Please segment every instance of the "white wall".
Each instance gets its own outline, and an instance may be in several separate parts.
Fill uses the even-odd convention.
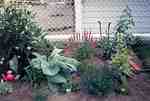
[[[117,23],[122,12],[126,7],[128,4],[132,11],[132,15],[134,16],[134,20],[136,25],[134,29],[134,32],[137,33],[150,33],[150,0],[81,0],[83,1],[82,6],[82,31],[86,30],[89,31],[89,30],[95,33],[98,33],[99,31],[99,26],[97,22],[98,20],[102,22],[102,32],[104,33],[106,30],[108,23],[108,22],[112,22],[111,29],[112,32],[114,28]]]
[[[81,1],[83,0],[74,0],[75,4],[75,29],[76,33],[81,33],[82,31],[81,26],[82,28],[82,2]]]

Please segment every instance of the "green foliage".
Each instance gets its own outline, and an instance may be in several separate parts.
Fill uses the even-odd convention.
[[[55,41],[51,43],[53,44],[51,45],[58,47],[56,48],[64,49],[65,45],[66,44],[62,41]]]
[[[18,61],[17,56],[15,56],[9,61],[9,65],[10,69],[11,69],[16,73],[17,73]]]
[[[33,101],[46,101],[47,97],[42,95],[37,95],[35,96]]]
[[[81,82],[84,88],[91,94],[100,95],[104,95],[109,94],[109,93],[114,91],[113,85],[114,86],[113,78],[112,74],[113,75],[111,70],[108,70],[110,69],[104,66],[97,68],[93,65],[88,65],[88,66],[87,70],[83,73],[81,75]]]
[[[71,79],[67,81],[68,82],[62,85],[61,86],[61,91],[64,92],[75,92],[80,90],[80,84],[72,81],[72,79]]]
[[[37,41],[37,42],[33,44],[34,51],[35,51],[40,54],[43,55],[50,56],[51,52],[52,52],[53,48],[52,44],[49,42],[49,40],[42,38],[44,39],[38,40]]]
[[[117,33],[116,36],[116,53],[112,58],[112,64],[118,71],[119,74],[120,72],[120,86],[118,86],[118,89],[119,93],[124,94],[128,94],[128,85],[127,76],[132,76],[133,73],[130,66],[128,62],[129,51],[127,47],[126,40],[124,40],[124,36],[123,33]]]
[[[35,87],[41,84],[41,82],[45,82],[46,81],[46,77],[42,72],[42,71],[35,68],[30,68],[28,67],[25,69],[27,74],[23,79],[29,80],[34,87]]]
[[[45,75],[46,79],[47,79],[48,85],[57,84],[62,84],[67,82],[67,77],[68,77],[70,73],[68,72],[73,72],[78,70],[76,68],[79,64],[79,62],[72,58],[65,57],[59,54],[62,52],[62,49],[59,49],[55,48],[49,57],[47,57],[43,55],[37,54],[39,53],[35,53],[33,54],[37,57],[33,59],[32,59],[30,63],[30,66],[26,68],[26,72],[31,71],[31,69],[36,69],[36,71],[40,71],[39,75]],[[40,79],[36,77],[38,76],[35,76],[31,73],[28,73],[28,76],[31,81],[36,83],[36,80],[35,82],[33,78],[32,76],[37,79]]]
[[[127,48],[123,48],[120,52],[116,53],[115,55],[112,59],[112,63],[117,66],[120,71],[124,74],[128,76],[132,75],[132,71],[128,62],[128,49]]]
[[[116,66],[116,68],[117,66],[119,70],[124,74],[128,76],[132,75],[132,71],[130,66],[128,62],[129,50],[128,51],[126,44],[125,46],[125,42],[123,38],[123,34],[122,33],[118,33],[117,36],[116,40],[117,39],[116,43],[117,41],[116,49],[117,53],[112,57],[112,64]]]
[[[126,42],[125,42],[123,33],[117,33],[115,39],[116,37],[116,42],[115,40],[116,44],[116,50],[117,52],[121,50],[123,48],[127,48]]]
[[[0,12],[0,59],[4,59],[0,62],[3,64],[7,64],[9,60],[15,56],[17,56],[18,61],[19,63],[19,67],[25,67],[28,63],[28,59],[30,55],[32,48],[32,46],[33,42],[34,42],[40,38],[44,37],[46,35],[42,30],[40,27],[38,27],[33,19],[34,17],[32,13],[26,9],[21,9],[16,7],[12,5],[9,6],[1,7]]]
[[[129,93],[128,86],[128,81],[126,77],[127,76],[122,75],[121,78],[121,85],[119,87],[119,93],[124,94],[122,95],[127,95]]]
[[[77,49],[75,56],[76,59],[80,61],[84,61],[83,60],[91,58],[92,55],[94,51],[94,49],[93,49],[88,41],[84,41],[81,45],[80,48]]]
[[[132,34],[133,34],[133,29],[135,24],[133,18],[131,14],[131,10],[128,6],[123,12],[122,16],[121,16],[119,21],[116,27],[116,34],[119,33],[123,33],[123,35],[126,45],[132,45],[134,41],[134,38]]]
[[[6,82],[1,82],[0,85],[0,95],[4,95],[8,93],[11,93],[13,90],[12,86]]]
[[[91,72],[96,69],[96,65],[94,64],[89,64],[85,62],[81,63],[78,69],[79,69],[80,74],[84,74],[85,72],[85,74]]]
[[[114,51],[114,47],[115,49],[114,44],[114,40],[111,38],[112,39],[108,38],[110,39],[106,38],[104,38],[97,43],[97,47],[102,49],[104,52],[104,54],[103,54],[106,59],[110,59]]]

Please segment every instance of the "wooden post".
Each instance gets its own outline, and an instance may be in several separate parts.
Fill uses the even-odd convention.
[[[75,32],[78,33],[82,33],[82,0],[74,0],[75,4]]]

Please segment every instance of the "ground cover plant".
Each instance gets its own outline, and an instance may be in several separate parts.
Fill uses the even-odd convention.
[[[5,95],[9,93],[12,93],[13,92],[13,88],[11,84],[7,83],[8,82],[1,81],[0,84],[0,95]]]

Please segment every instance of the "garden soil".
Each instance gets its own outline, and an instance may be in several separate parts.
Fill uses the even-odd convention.
[[[129,85],[130,91],[129,95],[125,96],[121,95],[113,95],[105,97],[97,97],[80,92],[73,93],[69,93],[64,95],[58,95],[48,96],[47,101],[150,101],[150,78],[149,78],[143,74],[141,74],[136,76],[135,77],[135,78],[129,80]],[[26,84],[22,84],[20,83],[16,85],[18,85],[18,89],[17,89],[12,93],[4,96],[0,96],[0,101],[34,101],[33,99],[31,87],[30,87]]]

